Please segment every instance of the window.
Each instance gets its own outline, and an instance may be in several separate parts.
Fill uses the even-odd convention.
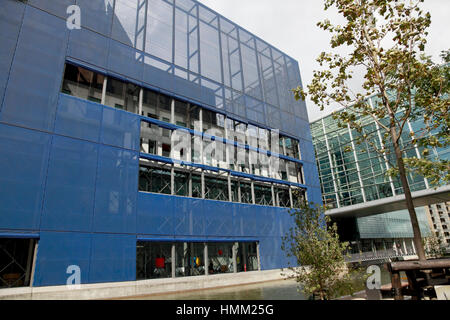
[[[24,239],[4,238],[0,238],[0,288],[24,287],[30,285],[33,261],[33,253],[35,249],[36,243],[34,239]]]
[[[241,180],[240,185],[240,191],[241,195],[240,202],[243,203],[251,204],[253,203],[251,187],[251,183],[243,182]]]
[[[255,199],[255,204],[260,205],[271,206],[273,205],[272,190],[270,186],[266,186],[257,184],[254,185]]]
[[[160,278],[169,278],[172,274],[172,258],[171,251],[172,245],[171,243],[155,242],[137,242],[136,259],[136,279],[138,280]]]
[[[79,98],[89,100],[94,102],[101,103],[102,95],[102,90],[104,82],[105,77],[102,75],[86,69],[69,64],[66,64],[62,88],[62,92]]]
[[[130,83],[126,83],[116,79],[112,78],[108,78],[107,83],[105,102],[106,105],[119,109],[135,113],[138,113],[139,107],[139,95],[140,87]]]
[[[142,191],[155,193],[166,194],[171,194],[171,172],[170,170],[158,167],[149,167],[141,166],[139,172],[139,190]]]

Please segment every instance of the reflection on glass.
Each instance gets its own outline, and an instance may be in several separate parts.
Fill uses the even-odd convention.
[[[182,243],[176,243],[176,277],[192,276],[205,275],[204,256],[204,243],[189,243],[186,242]]]
[[[130,83],[126,83],[119,80],[112,78],[108,78],[107,84],[105,102],[106,105],[119,109],[135,113],[138,113],[139,107],[139,95],[140,87]]]
[[[155,242],[143,242],[141,241],[137,243],[136,258],[136,279],[138,280],[160,278],[167,278],[171,277],[172,262],[171,249],[172,245],[171,243]]]
[[[104,75],[98,74],[86,69],[69,64],[66,64],[64,78],[62,88],[62,92],[79,98],[101,103],[103,83],[104,83]]]

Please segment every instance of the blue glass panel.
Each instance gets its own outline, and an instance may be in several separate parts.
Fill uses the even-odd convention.
[[[278,252],[281,251],[281,239],[278,237],[263,237],[260,242],[260,252],[261,266],[262,270],[268,270],[280,268],[281,264],[279,260]]]
[[[218,30],[200,21],[200,50],[201,72],[202,75],[218,82],[222,82],[221,59],[220,55],[219,38]]]
[[[93,1],[91,0],[77,0],[77,4],[81,10],[81,18],[82,26],[86,27],[106,36],[110,36],[113,13],[114,0]]]
[[[67,9],[70,5],[74,5],[75,4],[75,0],[60,0],[56,1],[40,0],[28,0],[29,4],[48,12],[63,18],[69,17],[69,14],[67,14]]]
[[[12,61],[14,53],[17,43],[20,29],[22,22],[23,14],[25,7],[22,3],[15,1],[6,1],[2,3],[2,9],[0,12],[0,37],[2,43],[0,47],[0,111],[7,82]]]
[[[320,206],[323,202],[322,203],[321,191],[320,187],[310,187],[309,189],[308,187],[307,194],[308,200],[309,202],[313,202],[319,204]]]
[[[264,89],[265,99],[266,102],[273,105],[279,105],[277,87],[273,70],[272,60],[265,55],[260,53],[258,56],[259,67],[263,85]]]
[[[280,128],[279,126],[280,130],[281,130],[293,135],[297,135],[295,131],[296,131],[295,124],[295,118],[292,114],[282,111],[281,112],[281,122],[282,124]]]
[[[309,120],[305,101],[300,100],[298,101],[294,101],[292,104],[294,110],[294,114],[299,117],[309,122]]]
[[[145,1],[139,0],[115,0],[113,23],[111,37],[127,45],[138,49],[143,50],[144,37],[145,31],[146,6]]]
[[[219,109],[223,109],[223,91],[222,86],[206,79],[201,79],[202,102],[211,106],[215,107]]]
[[[134,281],[136,278],[136,237],[132,235],[104,234],[92,234],[92,247],[91,258],[89,268],[89,283],[107,282]]]
[[[265,124],[265,119],[264,104],[260,101],[252,98],[248,96],[245,97],[245,98],[247,110],[247,115],[249,119],[262,124]]]
[[[233,224],[232,229],[233,227],[233,235],[236,236],[245,236],[245,230],[247,221],[246,220],[245,209],[244,204],[232,203],[231,204],[230,202],[228,211],[232,212],[233,216],[232,220]]]
[[[26,7],[24,21],[12,67],[9,83],[5,93],[4,104],[0,116],[0,120],[29,127],[48,131],[52,129],[63,71],[67,37],[68,32],[64,21],[51,15],[29,6]]]
[[[193,199],[181,197],[175,197],[173,201],[176,201],[174,213],[174,220],[175,234],[178,236],[201,236],[205,234],[205,230],[204,211],[203,205],[204,201],[200,199]]]
[[[315,158],[314,147],[312,142],[307,140],[301,139],[299,139],[299,143],[301,156],[301,159],[312,162]]]
[[[68,56],[72,57],[97,66],[102,68],[106,68],[107,64],[108,50],[108,38],[102,36],[97,33],[85,29],[79,30],[71,30],[69,40]]]
[[[199,85],[199,79],[197,75],[184,71],[180,69],[176,68],[175,70],[175,74],[173,82],[173,88],[174,92],[180,95],[188,97],[191,99],[198,100],[200,101],[202,98],[202,91]],[[214,96],[208,101],[214,104]]]
[[[207,236],[233,236],[233,212],[230,210],[228,210],[229,203],[218,201],[208,200],[204,200],[205,222],[205,232]]]
[[[190,0],[177,0],[176,2],[176,6],[192,14],[195,14],[196,16],[196,4],[194,1]]]
[[[320,186],[317,167],[315,163],[308,162],[304,162],[303,167],[304,174],[305,178],[305,180],[308,186],[318,187]],[[311,201],[310,199],[307,200]]]
[[[142,234],[169,235],[174,235],[174,216],[175,204],[174,197],[156,194],[146,193],[139,192],[138,197],[137,227],[137,233]]]
[[[89,283],[89,263],[91,243],[91,234],[85,233],[61,232],[50,232],[40,231],[40,237],[33,286],[39,287],[41,286],[66,285],[68,279],[73,273],[67,273],[69,266],[78,266],[81,272],[80,276],[81,284]]]
[[[95,184],[97,166],[98,148],[95,144],[78,140],[58,136],[54,136],[53,138],[48,171],[41,225],[42,229],[56,230],[79,231],[90,231],[93,213]]]
[[[301,137],[307,140],[312,140],[312,136],[311,135],[309,122],[303,119],[296,117],[295,118],[295,126],[296,132],[291,133],[296,136]]]
[[[140,117],[125,111],[115,110],[104,106],[102,124],[101,142],[110,145],[138,151],[139,150],[140,126]]]
[[[198,39],[198,29],[197,18],[177,8],[175,12],[175,33],[174,54],[175,52],[174,61],[176,65],[188,70],[198,73],[199,60]]]
[[[136,233],[136,209],[138,182],[138,156],[136,152],[133,152],[106,146],[101,146],[99,153],[99,162],[96,186],[95,201],[94,224],[93,230],[96,232],[105,232]]]
[[[134,79],[140,81],[142,80],[143,72],[143,65],[144,57],[143,53],[126,45],[110,39],[110,49],[108,59],[108,66],[109,70],[110,70]]]
[[[255,224],[256,226],[257,234],[261,236],[272,236],[280,234],[280,225],[282,222],[282,215],[279,214],[279,208],[271,207],[262,207],[254,209],[255,213],[254,214],[256,218]]]
[[[269,127],[279,129],[281,126],[281,114],[279,109],[271,105],[266,104],[265,106],[266,108],[266,116]]]
[[[246,236],[256,236],[262,230],[259,230],[258,225],[259,225],[258,220],[258,211],[259,211],[264,207],[258,207],[251,205],[243,204],[239,204],[237,208],[236,209],[238,213],[239,214],[243,216],[243,234]]]
[[[173,90],[174,86],[183,88],[186,83],[181,77],[174,78],[172,66],[168,63],[162,62],[156,59],[146,55],[144,58],[143,73],[143,81],[151,85],[166,89],[167,90]],[[181,82],[181,85],[175,85],[174,82]],[[181,95],[183,92],[179,89]]]
[[[172,53],[173,31],[173,6],[162,0],[148,0],[148,7],[146,31],[145,52],[169,62],[172,62]]]
[[[245,99],[244,95],[236,91],[233,91],[233,113],[241,117],[246,118],[246,111]]]
[[[261,86],[259,78],[258,69],[255,50],[251,48],[246,45],[242,44],[241,47],[243,72],[245,89],[245,93],[262,100],[262,95]],[[252,43],[253,41],[252,39],[248,40]]]
[[[56,118],[55,128],[55,132],[62,135],[88,140],[95,142],[99,141],[103,107],[98,104],[73,97],[64,94],[60,94],[60,96]]]
[[[50,143],[50,136],[46,134],[16,127],[0,124],[0,201],[1,205],[0,224],[1,228],[26,229],[38,229],[42,204],[43,194],[43,184],[45,179],[47,168],[49,147]]]

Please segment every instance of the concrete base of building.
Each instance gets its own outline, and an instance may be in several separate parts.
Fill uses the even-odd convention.
[[[255,283],[285,279],[293,273],[288,269],[275,269],[277,270],[256,271],[241,273],[220,274],[203,276],[142,280],[138,281],[78,285],[66,286],[28,287],[0,289],[0,300],[45,300],[49,299],[64,300],[75,300],[127,298],[158,294],[170,293],[224,287]]]

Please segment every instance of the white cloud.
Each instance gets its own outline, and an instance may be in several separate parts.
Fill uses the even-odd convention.
[[[298,61],[303,83],[307,84],[311,80],[313,71],[319,67],[315,60],[322,51],[329,50],[329,34],[316,27],[316,22],[328,18],[335,24],[338,17],[335,11],[323,11],[323,0],[281,0],[277,1],[273,0],[201,0],[200,2],[221,14],[271,44]],[[426,53],[432,55],[435,61],[439,62],[439,53],[443,50],[450,48],[449,36],[450,32],[450,25],[448,21],[450,14],[450,0],[426,0],[422,7],[431,13],[432,21]],[[331,112],[332,109],[321,111],[308,100],[307,105],[310,120],[314,120]]]

